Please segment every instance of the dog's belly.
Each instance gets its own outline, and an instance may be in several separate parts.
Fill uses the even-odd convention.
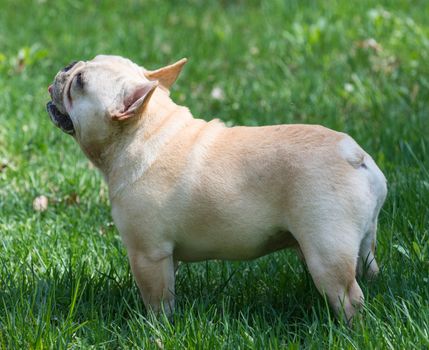
[[[253,234],[230,234],[226,238],[224,234],[219,235],[213,239],[207,239],[207,235],[203,234],[204,239],[196,239],[183,241],[177,244],[174,251],[174,257],[178,260],[188,262],[214,259],[229,260],[247,260],[256,258],[284,248],[298,248],[298,243],[289,231],[276,229],[278,230],[269,230]]]

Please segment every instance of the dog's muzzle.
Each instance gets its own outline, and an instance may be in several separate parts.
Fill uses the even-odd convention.
[[[69,115],[61,113],[52,101],[49,101],[46,106],[47,111],[53,123],[64,132],[70,135],[74,135],[75,134],[75,130],[71,119]]]

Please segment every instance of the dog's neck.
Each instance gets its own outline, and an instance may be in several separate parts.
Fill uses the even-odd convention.
[[[188,108],[175,104],[164,90],[156,89],[141,115],[136,117],[139,119],[126,124],[115,137],[117,139],[105,149],[100,157],[102,161],[97,164],[104,176],[109,186],[111,200],[122,190],[142,177],[155,161],[164,148],[178,132],[194,119]]]

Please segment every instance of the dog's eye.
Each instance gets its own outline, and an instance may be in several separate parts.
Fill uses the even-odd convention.
[[[76,76],[75,81],[76,79],[76,85],[81,89],[83,89],[84,85],[84,81],[82,76],[82,72],[79,72]]]

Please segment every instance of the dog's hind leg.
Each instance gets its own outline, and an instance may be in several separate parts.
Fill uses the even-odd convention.
[[[371,280],[375,278],[378,274],[379,270],[375,257],[376,239],[377,221],[376,219],[374,223],[373,223],[363,239],[360,245],[359,255],[356,274],[360,278],[366,276]]]
[[[376,238],[378,215],[387,195],[387,183],[383,174],[370,156],[366,155],[365,160],[365,167],[360,174],[364,174],[368,181],[370,194],[368,197],[369,202],[368,207],[374,207],[371,217],[368,219],[366,231],[361,242],[360,246],[358,264],[356,273],[358,277],[367,276],[370,280],[376,277],[379,271],[375,258]]]
[[[319,292],[327,296],[329,302],[337,316],[341,316],[343,311],[348,322],[350,322],[357,310],[363,303],[364,299],[362,291],[355,278],[357,259],[359,251],[360,234],[353,229],[348,227],[335,225],[329,225],[332,227],[318,228],[317,234],[310,232],[301,232],[305,235],[298,235],[306,238],[301,240],[300,246],[310,273]]]

